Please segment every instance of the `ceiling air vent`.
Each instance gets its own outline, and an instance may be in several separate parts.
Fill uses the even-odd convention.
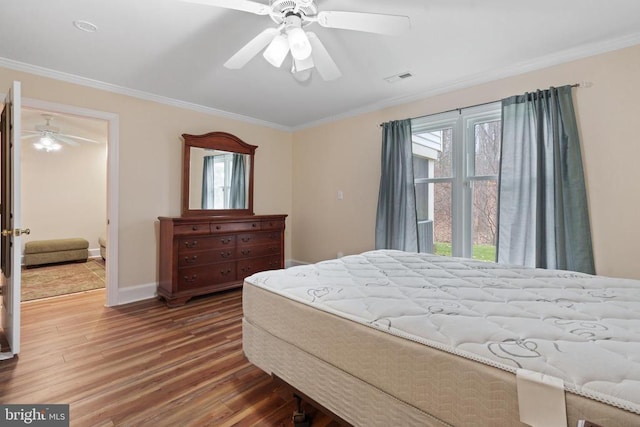
[[[398,74],[385,78],[383,79],[389,83],[393,83],[412,77],[412,74],[409,72],[405,72]]]

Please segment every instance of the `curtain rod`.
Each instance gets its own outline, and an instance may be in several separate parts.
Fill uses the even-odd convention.
[[[496,100],[477,104],[464,107],[456,108],[436,113],[434,113],[408,118],[411,120],[420,119],[418,118],[423,118],[435,115],[448,113],[457,111],[461,112],[463,109],[467,109],[486,105],[502,101],[500,100]],[[592,82],[585,82],[576,83],[569,85],[572,87],[590,87]],[[379,124],[379,126],[382,127],[384,123]]]

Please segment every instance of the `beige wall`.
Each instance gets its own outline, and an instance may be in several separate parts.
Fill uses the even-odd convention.
[[[89,243],[89,249],[99,249],[98,240],[99,236],[105,233],[106,221],[106,180],[107,156],[105,144],[84,143],[77,146],[64,145],[60,151],[50,152],[40,151],[33,148],[32,139],[22,144],[21,180],[22,190],[22,227],[31,229],[31,234],[22,237],[23,243],[33,240],[40,240],[78,237],[85,238]],[[104,126],[104,134],[108,133],[105,121]]]
[[[581,128],[597,270],[599,274],[639,278],[640,229],[635,222],[640,208],[639,181],[640,139],[635,127],[640,111],[637,101],[640,97],[640,46],[629,48],[477,86],[291,133],[247,123],[0,68],[0,87],[8,88],[11,80],[20,80],[25,97],[119,114],[119,288],[155,283],[157,279],[157,216],[180,215],[182,133],[198,134],[216,130],[229,132],[258,147],[256,154],[255,210],[257,214],[288,213],[285,258],[309,262],[336,257],[337,253],[356,253],[374,248],[374,228],[380,169],[380,122],[423,115],[495,100],[534,89],[585,81],[592,82],[591,88],[576,88],[576,106]],[[343,191],[344,199],[338,200],[337,191]]]
[[[22,96],[30,98],[119,114],[119,231],[119,267],[118,282],[120,288],[157,283],[157,216],[180,216],[182,143],[181,133],[199,134],[211,131],[224,131],[234,134],[248,143],[260,147],[256,150],[254,211],[259,214],[291,214],[292,150],[292,137],[290,133],[261,126],[139,99],[2,68],[0,68],[0,87],[7,89],[13,79],[22,81]],[[287,222],[285,257],[291,257],[291,228]]]
[[[638,126],[640,114],[640,46],[636,46],[461,90],[301,131],[294,133],[293,234],[293,254],[297,260],[311,262],[336,257],[337,252],[354,253],[374,248],[375,216],[380,169],[381,132],[378,125],[385,121],[419,116],[496,100],[535,89],[587,81],[592,87],[575,89],[575,100],[582,140],[597,272],[604,275],[640,278],[640,227],[637,222],[640,215],[640,135]],[[336,195],[338,190],[344,191],[344,200],[338,201]]]

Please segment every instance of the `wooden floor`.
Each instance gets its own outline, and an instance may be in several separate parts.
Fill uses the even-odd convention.
[[[43,404],[54,403],[70,404],[71,426],[290,426],[295,403],[292,394],[247,361],[242,352],[241,335],[242,304],[240,290],[192,300],[183,307],[169,309],[159,300],[150,300],[113,308],[104,307],[105,296],[104,289],[77,294],[22,303],[22,347],[19,357],[0,362],[0,403]],[[338,426],[331,418],[306,405],[304,409],[314,415],[312,427]]]

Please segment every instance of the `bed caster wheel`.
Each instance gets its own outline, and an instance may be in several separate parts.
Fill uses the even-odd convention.
[[[311,420],[305,413],[302,409],[302,399],[296,394],[293,395],[296,400],[297,411],[294,411],[292,419],[294,427],[310,427],[311,423]]]
[[[304,412],[294,412],[292,420],[293,420],[293,423],[294,427],[310,427],[311,423],[310,419],[308,418]]]

